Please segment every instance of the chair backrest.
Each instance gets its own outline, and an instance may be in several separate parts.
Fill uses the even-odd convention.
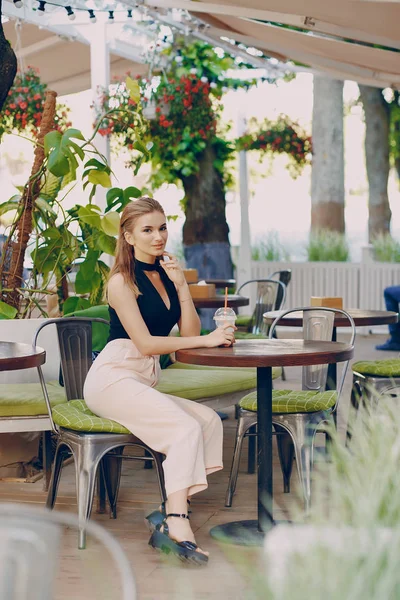
[[[64,317],[62,318],[50,319],[43,323],[37,330],[33,339],[33,345],[37,344],[38,337],[41,331],[46,327],[53,324],[56,326],[60,353],[61,365],[66,394],[68,400],[79,399],[83,398],[83,388],[86,377],[92,363],[92,325],[95,323],[102,323],[109,326],[108,321],[99,318],[77,317]]]
[[[270,327],[269,336],[272,339],[275,329],[286,316],[292,313],[296,313],[303,312],[303,339],[306,341],[331,341],[333,336],[334,321],[335,313],[340,313],[348,319],[351,330],[350,344],[354,345],[356,331],[354,322],[351,316],[345,310],[321,307],[316,308],[310,307],[301,307],[288,310],[281,313],[275,320]],[[328,368],[328,364],[304,366],[302,366],[302,390],[324,391],[327,383]],[[343,364],[339,381],[336,387],[337,391],[337,398],[335,410],[342,390],[349,361],[347,360]]]
[[[268,279],[254,279],[244,283],[237,289],[236,294],[240,294],[243,289],[247,286],[255,288],[256,294],[254,310],[252,316],[251,329],[251,333],[256,334],[262,333],[266,334],[268,326],[265,323],[263,319],[263,313],[276,309],[277,298],[280,291],[281,293],[281,303],[279,307],[283,306],[286,296],[286,286],[278,280]]]
[[[76,516],[57,511],[51,512],[43,508],[35,508],[22,505],[3,503],[0,507],[0,598],[10,600],[52,600],[55,596],[56,575],[60,572],[61,551],[65,528],[78,527],[78,520]],[[135,582],[129,561],[118,541],[103,527],[89,520],[86,525],[88,534],[94,536],[107,550],[116,564],[111,566],[118,572],[122,585],[120,596],[121,600],[135,600],[137,596]],[[87,570],[87,582],[93,590],[93,598],[95,597],[96,589],[92,570]],[[106,571],[102,575],[100,571],[95,578],[103,588],[108,585]],[[111,597],[115,589],[110,589],[108,595],[103,597]],[[116,583],[111,582],[110,587]]]
[[[270,279],[278,279],[287,287],[291,281],[292,273],[291,269],[286,269],[282,270],[276,271],[267,277]],[[280,288],[277,295],[276,304],[274,310],[279,310],[283,305],[282,301],[283,297],[282,289]]]

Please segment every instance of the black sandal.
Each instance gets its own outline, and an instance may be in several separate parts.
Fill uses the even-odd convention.
[[[186,514],[183,514],[169,513],[164,519],[161,524],[157,526],[149,541],[150,546],[166,554],[173,554],[183,561],[202,566],[208,564],[208,556],[198,551],[198,547],[194,542],[188,541],[179,542],[171,538],[169,534],[169,530],[167,522],[167,518],[172,517],[187,519],[190,517]]]
[[[161,525],[166,517],[165,502],[161,502],[161,510],[159,509],[155,510],[145,517],[150,532],[154,532],[157,526]],[[192,512],[189,508],[192,501],[187,500],[188,508],[188,515]]]

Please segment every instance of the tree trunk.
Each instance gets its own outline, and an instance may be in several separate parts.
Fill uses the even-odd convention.
[[[344,207],[344,152],[343,119],[343,82],[318,76],[314,76],[312,131],[313,157],[311,189],[312,203],[311,226],[312,230],[328,229],[340,232],[345,232]]]
[[[40,192],[40,179],[37,175],[41,168],[45,157],[44,152],[44,136],[50,131],[54,129],[54,120],[57,94],[53,91],[47,91],[43,111],[43,116],[34,155],[34,163],[31,172],[31,177],[24,189],[21,199],[19,203],[18,210],[21,214],[16,227],[16,241],[11,240],[11,235],[4,244],[3,251],[6,256],[9,243],[12,249],[9,272],[5,279],[5,287],[13,291],[3,293],[3,300],[8,304],[20,310],[21,294],[19,290],[21,287],[23,276],[23,267],[26,249],[32,232],[32,214],[34,203]]]
[[[365,144],[366,167],[369,186],[369,210],[368,233],[370,243],[378,233],[390,233],[391,212],[389,204],[387,188],[390,167],[389,154],[390,109],[383,97],[381,89],[368,86],[359,85],[360,93],[364,110],[366,127]]]
[[[229,232],[225,211],[225,195],[222,177],[214,167],[215,153],[212,147],[208,146],[199,160],[199,173],[183,179],[186,201],[186,219],[183,228],[183,241],[185,257],[188,267],[198,269],[200,278],[231,278],[233,274],[233,267],[230,253]]]
[[[17,71],[17,59],[15,54],[9,43],[5,37],[1,21],[2,11],[2,0],[0,0],[0,112],[2,108],[12,85]]]

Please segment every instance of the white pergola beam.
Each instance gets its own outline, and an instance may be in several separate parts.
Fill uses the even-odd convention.
[[[354,28],[343,27],[317,19],[312,16],[304,14],[297,14],[279,13],[273,11],[249,8],[245,6],[236,6],[220,3],[218,5],[206,2],[201,2],[190,0],[145,0],[145,6],[164,8],[176,8],[186,10],[195,13],[206,13],[215,15],[230,16],[279,23],[329,35],[348,38],[364,42],[374,43],[395,48],[400,49],[400,40],[393,39],[364,32]],[[301,10],[301,3],[299,6]]]
[[[16,52],[18,59],[22,59],[44,50],[48,50],[53,47],[61,43],[65,43],[65,39],[57,35],[54,35],[38,42],[24,47]]]

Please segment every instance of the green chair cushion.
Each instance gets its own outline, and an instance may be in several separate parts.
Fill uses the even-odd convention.
[[[203,365],[188,364],[177,361],[168,367],[168,369],[203,370],[224,371],[232,373],[232,368],[228,367],[214,367]],[[272,378],[275,379],[281,376],[282,372],[282,367],[272,367]],[[256,375],[256,369],[251,367],[241,367],[237,369],[240,372],[249,372]]]
[[[32,416],[43,415],[47,415],[47,408],[44,399],[42,389],[40,383],[27,383],[23,384],[0,384],[0,417]],[[54,407],[61,404],[66,403],[65,391],[56,381],[46,383],[51,406]]]
[[[357,372],[364,375],[368,375],[380,377],[400,377],[400,359],[382,359],[384,360],[368,361],[361,361],[357,362],[352,365],[352,371]]]
[[[130,432],[123,426],[112,420],[99,417],[92,413],[84,401],[79,399],[70,401],[65,404],[57,406],[52,410],[53,419],[56,424],[67,429],[77,431],[81,431],[89,433],[108,433],[129,434]]]
[[[277,414],[301,413],[307,413],[330,409],[335,405],[337,396],[336,391],[329,391],[321,392],[305,390],[303,391],[281,390],[273,390],[272,412]],[[257,391],[248,394],[239,401],[239,406],[243,409],[255,412],[257,411]]]
[[[238,315],[236,321],[236,326],[245,327],[250,327],[252,323],[253,317],[252,315]]]
[[[218,397],[222,395],[252,389],[256,387],[256,374],[255,370],[223,369],[188,369],[182,372],[182,369],[170,367],[162,372],[159,381],[155,389],[163,393],[173,395],[192,400],[198,400],[204,398],[209,398]]]

